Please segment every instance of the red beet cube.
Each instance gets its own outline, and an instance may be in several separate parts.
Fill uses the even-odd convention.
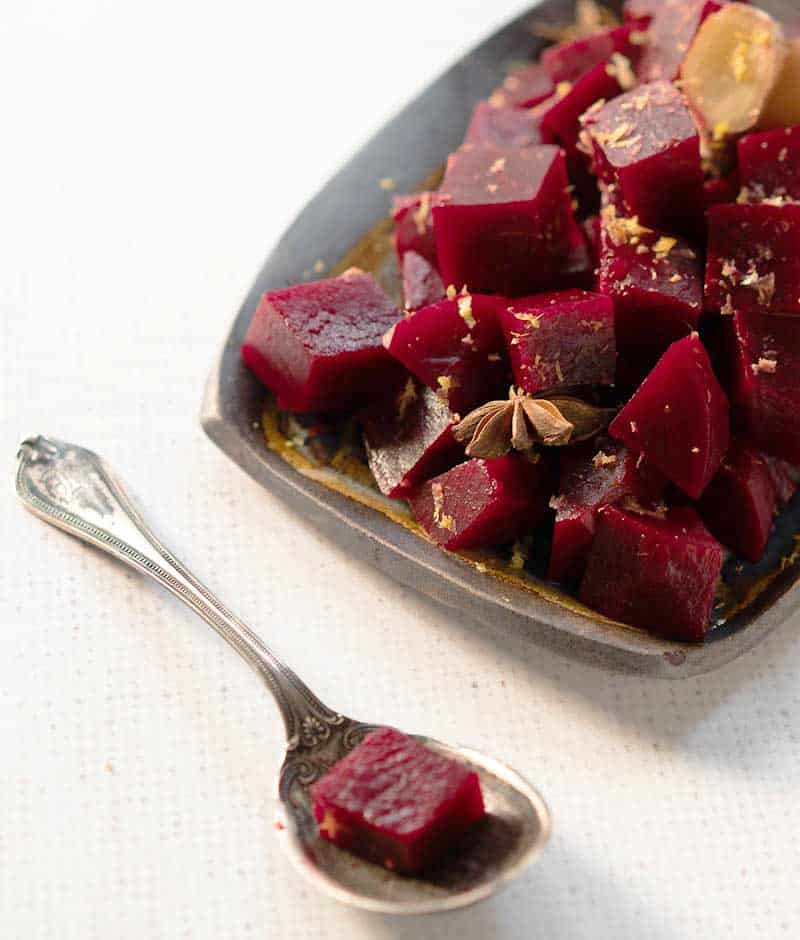
[[[784,506],[790,502],[797,491],[796,472],[790,463],[761,452],[760,456],[766,467],[771,479],[776,498],[776,504],[780,507]]]
[[[635,30],[635,25],[630,24],[619,27],[606,29],[576,40],[563,42],[545,49],[541,61],[555,83],[566,81],[573,82],[597,65],[607,62],[614,53],[621,54],[635,63],[641,51],[641,45],[631,41],[631,35]]]
[[[498,316],[507,303],[502,297],[466,294],[436,303],[412,313],[398,322],[384,337],[384,344],[389,353],[425,384],[441,394],[452,410],[463,415],[477,405],[507,392],[509,370],[505,346]]]
[[[475,108],[465,138],[465,143],[476,145],[488,144],[499,147],[518,148],[543,144],[539,122],[530,111],[513,107],[495,107],[487,101],[481,101]]]
[[[766,199],[779,200],[784,199],[800,201],[800,126],[788,128],[780,128],[766,132],[747,135],[738,141],[739,169],[742,184],[748,191],[748,197],[751,202]]]
[[[772,524],[776,501],[775,491],[769,470],[761,454],[754,449],[739,442],[734,441],[715,477],[705,491],[699,505],[700,514],[712,534],[727,548],[736,554],[754,562],[759,561],[764,553]]]
[[[370,276],[354,269],[340,277],[303,284],[265,293],[254,314],[242,347],[242,356],[248,366],[265,385],[277,394],[279,407],[296,412],[329,411],[352,408],[361,405],[400,373],[382,345],[382,336],[400,315],[394,303]]]
[[[570,206],[566,190],[568,185],[563,154],[556,147],[542,146],[514,150],[489,146],[474,147],[466,145],[449,158],[443,187],[452,201],[433,209],[437,249],[442,277],[446,284],[467,285],[472,291],[516,295],[534,291],[551,284],[568,249],[568,229]]]
[[[490,460],[472,459],[425,483],[408,499],[412,514],[436,543],[449,550],[466,549],[502,545],[532,531],[546,513],[551,492],[549,472],[543,460],[535,462],[524,456],[516,454]]]
[[[574,289],[553,293],[543,294],[517,299],[501,316],[501,323],[509,352],[515,383],[526,391],[535,394],[561,387],[588,385],[613,385],[616,363],[613,302],[605,296]]]
[[[560,144],[570,156],[576,153],[581,128],[580,121],[581,116],[600,99],[610,99],[620,94],[622,90],[619,80],[607,63],[603,62],[578,78],[574,83],[566,82],[560,84],[554,97],[545,102],[537,108],[535,113],[541,116],[542,133],[548,142]]]
[[[707,353],[697,334],[672,344],[633,396],[610,425],[609,433],[635,451],[643,453],[652,464],[693,499],[698,499],[719,468],[729,444],[729,408],[727,398],[715,376]]]
[[[708,211],[708,247],[705,289],[705,302],[708,309],[730,314],[735,311],[769,313],[800,313],[800,205],[775,206],[763,205],[717,205]]]
[[[443,298],[445,290],[442,280],[435,268],[422,256],[411,250],[404,253],[402,260],[403,291],[406,310],[413,310],[432,304]]]
[[[493,107],[500,108],[508,107],[530,109],[548,97],[553,93],[553,82],[547,71],[541,64],[533,63],[524,65],[514,69],[488,99],[489,104]]]
[[[731,371],[731,394],[735,423],[749,439],[765,452],[794,464],[800,464],[800,331],[795,317],[766,316],[758,313],[737,313],[733,319],[733,359]]]
[[[583,602],[607,617],[648,630],[664,638],[687,641],[702,641],[707,631],[716,588],[723,561],[722,548],[706,529],[695,512],[687,507],[674,508],[667,513],[644,513],[608,506],[597,515],[596,534],[589,556],[580,595]]]
[[[469,767],[441,755],[394,729],[385,728],[371,733],[352,751],[329,770],[311,789],[314,813],[321,837],[340,847],[387,868],[406,874],[416,874],[433,865],[485,814],[479,778]]]
[[[682,63],[698,29],[705,18],[720,9],[723,4],[712,0],[660,0],[646,4],[652,15],[647,34],[647,42],[638,67],[638,76],[643,83],[661,80],[673,81],[678,77]]]
[[[363,416],[364,438],[370,468],[381,492],[393,498],[403,497],[418,484],[445,471],[464,458],[464,449],[453,436],[453,415],[447,406],[431,389],[409,378],[386,403],[373,408]]]
[[[703,219],[703,176],[700,159],[700,139],[696,125],[680,92],[671,82],[659,81],[636,88],[586,115],[583,122],[591,140],[596,172],[602,182],[618,187],[617,197],[622,214],[637,218],[642,225],[671,233],[694,234],[700,229]]]
[[[446,195],[438,192],[424,192],[416,194],[395,197],[392,214],[395,226],[394,240],[397,256],[401,264],[406,251],[413,251],[423,257],[433,266],[438,269],[438,263],[433,223],[432,208],[447,199]]]
[[[556,511],[548,578],[555,581],[568,582],[581,575],[585,561],[594,538],[596,514],[601,508],[629,496],[644,504],[649,504],[660,499],[665,487],[664,477],[652,468],[643,456],[635,454],[617,441],[602,439],[589,445],[581,445],[567,451],[562,459],[561,474],[558,496],[550,502]]]
[[[603,210],[600,245],[601,251],[597,290],[613,299],[614,304],[617,346],[619,356],[617,382],[625,388],[636,387],[652,368],[671,343],[685,336],[699,324],[703,303],[703,268],[689,242],[641,227],[635,220],[617,217],[613,204]]]

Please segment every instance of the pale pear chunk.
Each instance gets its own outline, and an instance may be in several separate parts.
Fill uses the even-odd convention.
[[[753,7],[740,3],[732,3],[707,18],[700,27],[684,61],[681,71],[681,84],[695,111],[705,124],[715,140],[720,141],[731,135],[742,133],[756,126],[781,74],[788,53],[780,24],[769,15]]]

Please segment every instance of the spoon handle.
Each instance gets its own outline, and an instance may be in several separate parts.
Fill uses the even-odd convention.
[[[28,509],[45,521],[112,555],[161,584],[198,614],[226,640],[261,676],[272,693],[284,720],[289,749],[311,744],[331,726],[342,722],[343,718],[326,707],[289,668],[279,661],[261,640],[186,569],[152,533],[105,462],[93,452],[78,446],[42,436],[27,438],[19,447],[16,491]]]

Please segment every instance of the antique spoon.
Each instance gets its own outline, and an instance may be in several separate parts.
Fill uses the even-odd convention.
[[[417,736],[425,745],[470,765],[479,775],[488,813],[459,852],[423,879],[404,877],[363,861],[319,838],[311,809],[310,785],[375,727],[344,716],[327,708],[290,669],[281,663],[261,640],[206,589],[153,535],[104,461],[92,452],[75,445],[39,436],[24,440],[18,455],[17,490],[26,507],[39,517],[123,561],[161,584],[195,611],[244,657],[265,681],[284,719],[287,737],[286,756],[278,777],[279,818],[277,825],[284,846],[296,867],[322,890],[341,901],[369,910],[397,914],[421,914],[459,908],[490,896],[521,872],[542,849],[550,834],[549,812],[540,795],[519,775],[502,764],[471,749],[443,744],[422,736]]]

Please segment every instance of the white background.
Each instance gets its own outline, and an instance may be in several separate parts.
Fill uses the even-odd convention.
[[[459,54],[524,5],[503,0],[306,3],[181,0],[4,0],[1,13],[0,286],[2,348],[0,532],[0,934],[5,940],[187,938],[579,938],[796,937],[800,931],[800,757],[797,620],[777,632],[756,651],[710,677],[671,684],[603,674],[462,621],[351,559],[234,468],[203,436],[196,421],[203,381],[239,301],[267,251],[303,204],[369,135]],[[457,916],[402,922],[354,913],[318,896],[291,872],[276,846],[271,795],[282,743],[280,721],[257,680],[214,634],[164,593],[22,512],[11,493],[17,441],[36,430],[99,449],[123,473],[165,539],[332,704],[347,712],[477,746],[506,759],[540,786],[555,813],[555,837],[538,865],[501,897]]]

